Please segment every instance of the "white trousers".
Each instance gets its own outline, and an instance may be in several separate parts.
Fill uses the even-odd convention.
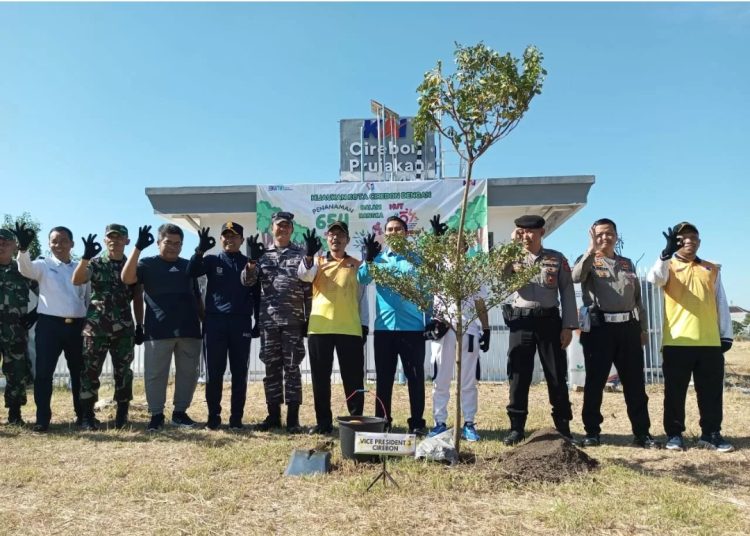
[[[456,336],[454,330],[449,330],[441,340],[431,342],[432,357],[430,361],[437,366],[437,374],[434,379],[432,395],[433,403],[433,415],[436,424],[447,422],[451,382],[454,374],[456,345]],[[479,336],[464,335],[462,347],[461,386],[461,400],[462,412],[465,422],[473,422],[477,411],[478,390],[476,376],[476,370],[479,353]],[[471,350],[469,340],[471,336],[473,342]]]

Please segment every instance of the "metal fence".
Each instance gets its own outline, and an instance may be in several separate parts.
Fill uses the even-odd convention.
[[[645,274],[640,274],[643,304],[648,316],[649,340],[645,350],[645,378],[648,383],[662,383],[660,348],[663,310],[663,297],[661,289],[650,284],[645,279]],[[496,307],[489,311],[489,318],[492,332],[490,351],[480,354],[481,372],[481,380],[498,382],[507,380],[507,370],[508,330],[503,321],[500,308]],[[582,351],[576,335],[568,350],[569,368],[569,384],[582,385],[583,361]],[[249,368],[249,382],[262,381],[265,374],[265,368],[259,357],[259,339],[253,339],[251,346]],[[365,381],[375,381],[375,367],[372,334],[365,347]],[[135,377],[143,377],[143,346],[136,346],[133,367]],[[59,384],[68,384],[68,373],[65,360],[61,358],[55,372],[55,378]],[[431,378],[433,373],[431,361],[431,345],[426,342],[425,372],[426,378]],[[305,357],[301,365],[303,381],[307,383],[311,381],[309,358]],[[102,380],[105,382],[112,379],[112,365],[108,356],[102,372]],[[538,382],[544,377],[537,357],[533,381]],[[374,318],[374,291],[371,285],[370,294],[371,318]],[[338,383],[341,379],[335,362],[332,382]],[[396,382],[404,382],[400,364],[396,374]],[[226,378],[232,377],[227,371]],[[33,351],[33,341],[30,345]]]

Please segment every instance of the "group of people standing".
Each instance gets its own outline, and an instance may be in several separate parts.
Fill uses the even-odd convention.
[[[332,222],[324,232],[328,251],[321,256],[322,242],[314,230],[305,232],[302,246],[292,242],[295,215],[281,211],[271,217],[272,246],[266,247],[256,236],[245,237],[242,226],[230,221],[221,226],[219,254],[206,254],[217,245],[208,228],[199,231],[199,244],[190,260],[181,257],[183,231],[172,223],[160,226],[155,241],[150,226],[141,227],[129,257],[124,254],[130,238],[126,226],[112,223],[105,228],[105,252],[92,234],[85,238],[82,260],[72,261],[73,235],[69,229],[57,226],[49,232],[50,257],[31,260],[28,249],[36,234],[20,223],[14,231],[0,229],[1,347],[9,423],[22,424],[21,410],[32,375],[26,348],[28,329],[37,322],[34,394],[37,410],[35,432],[48,431],[53,374],[62,352],[70,372],[74,411],[82,430],[97,430],[100,425],[93,412],[106,353],[111,354],[115,378],[116,428],[126,426],[132,393],[133,345],[144,344],[144,377],[151,432],[164,427],[167,386],[173,361],[175,372],[172,424],[188,428],[196,425],[188,414],[199,376],[201,349],[206,357],[207,429],[221,428],[223,380],[228,360],[232,376],[229,429],[243,429],[251,339],[259,337],[267,415],[256,427],[259,431],[282,427],[282,406],[286,404],[286,430],[301,433],[302,381],[300,367],[308,343],[316,422],[310,433],[332,433],[331,376],[336,351],[348,410],[352,416],[364,413],[365,348],[370,326],[366,287],[372,281],[372,264],[403,274],[414,269],[414,262],[388,248],[388,236],[409,233],[407,223],[396,215],[386,220],[384,248],[372,235],[366,236],[362,261],[347,254],[350,236],[346,222]],[[524,439],[535,353],[539,354],[548,389],[554,425],[563,436],[572,439],[565,349],[580,326],[587,374],[583,401],[584,446],[600,445],[602,392],[612,363],[620,374],[635,444],[650,449],[661,445],[651,436],[643,369],[643,353],[647,324],[633,262],[616,254],[617,232],[615,222],[604,218],[591,225],[589,247],[572,269],[562,254],[542,246],[545,220],[530,214],[516,220],[512,238],[523,244],[525,259],[505,268],[509,273],[537,263],[540,271],[503,306],[503,317],[510,331],[508,358],[510,432],[503,441],[510,446]],[[699,445],[725,452],[733,448],[721,435],[724,352],[731,347],[731,325],[718,266],[696,257],[700,240],[695,225],[684,222],[664,233],[668,244],[647,278],[665,289],[664,362],[665,389],[664,422],[668,449],[683,449],[686,391],[693,374],[703,430]],[[456,341],[454,331],[389,288],[375,284],[374,354],[376,369],[376,414],[392,425],[391,404],[394,378],[400,358],[410,398],[409,433],[434,436],[445,431]],[[466,321],[476,317],[464,331],[461,383],[464,439],[480,440],[474,420],[477,409],[477,363],[479,351],[488,351],[491,333],[485,301],[488,292],[484,289],[461,305]],[[434,427],[429,432],[425,418],[425,339],[432,340]],[[579,323],[573,283],[581,283],[586,322]],[[444,234],[448,228],[437,215],[431,221],[433,233]],[[28,311],[29,290],[40,294],[37,311]],[[156,241],[159,254],[141,258],[141,253]],[[202,275],[207,281],[205,301],[196,282]]]
[[[566,381],[567,367],[564,350],[571,343],[573,330],[580,328],[586,371],[582,415],[585,436],[581,442],[584,447],[600,446],[602,394],[613,363],[621,380],[635,445],[646,448],[662,447],[650,433],[648,398],[645,388],[643,347],[648,339],[648,322],[641,298],[640,283],[632,261],[616,253],[618,237],[616,223],[606,218],[595,221],[589,231],[589,246],[572,268],[560,253],[542,246],[545,220],[540,216],[529,215],[516,219],[512,239],[522,241],[526,259],[507,270],[519,270],[524,265],[539,264],[539,273],[515,295],[513,302],[504,307],[503,314],[510,331],[508,362],[510,402],[507,408],[511,430],[503,442],[510,445],[523,441],[534,355],[538,351],[546,380],[554,425],[562,435],[572,439],[569,423],[572,417]],[[681,222],[665,232],[666,246],[647,276],[648,282],[663,288],[665,305],[662,344],[665,394],[663,426],[667,437],[665,447],[670,450],[684,450],[685,404],[690,379],[694,379],[702,433],[697,443],[699,447],[725,452],[733,451],[733,446],[721,436],[724,363],[723,353],[732,347],[732,332],[728,306],[720,276],[720,266],[697,257],[700,240],[697,227],[689,222]],[[573,283],[581,283],[583,306],[580,317],[577,313]]]

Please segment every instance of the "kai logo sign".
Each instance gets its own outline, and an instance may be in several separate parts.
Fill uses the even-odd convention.
[[[345,181],[360,181],[363,177],[367,181],[392,180],[409,180],[435,178],[435,152],[434,136],[429,136],[424,140],[414,140],[412,118],[406,117],[400,119],[389,117],[384,120],[372,119],[341,120],[341,141],[340,178]]]

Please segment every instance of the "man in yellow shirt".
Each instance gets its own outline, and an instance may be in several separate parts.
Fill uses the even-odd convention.
[[[646,277],[649,282],[664,288],[664,318],[662,346],[665,388],[664,411],[664,426],[668,440],[665,447],[670,450],[685,450],[682,434],[685,430],[685,400],[691,376],[693,377],[700,416],[701,437],[697,446],[723,452],[733,451],[733,446],[721,437],[724,367],[724,353],[732,347],[732,331],[729,310],[720,275],[720,266],[700,259],[696,254],[701,243],[696,225],[682,221],[664,234],[668,244]]]
[[[314,230],[305,234],[306,255],[299,264],[298,275],[300,280],[313,283],[312,305],[308,329],[308,345],[317,425],[312,429],[310,433],[328,434],[332,432],[331,391],[331,379],[334,349],[338,357],[339,368],[350,415],[362,415],[364,398],[364,356],[363,343],[366,339],[369,320],[365,286],[360,286],[357,280],[357,272],[362,262],[348,255],[345,250],[350,240],[347,223],[337,221],[328,226],[326,237],[329,252],[324,256],[314,256],[322,246]]]

